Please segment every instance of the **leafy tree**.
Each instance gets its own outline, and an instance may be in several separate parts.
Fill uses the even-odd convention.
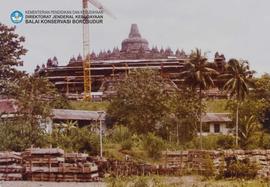
[[[203,106],[202,102],[203,96],[202,91],[209,88],[209,87],[214,86],[213,76],[218,74],[218,72],[210,67],[211,65],[207,60],[207,58],[201,54],[201,50],[197,49],[191,53],[189,61],[185,64],[184,70],[185,71],[181,72],[181,76],[184,80],[186,84],[195,90],[197,89],[200,91],[198,92],[200,103],[200,107],[199,118],[198,116],[200,123],[200,146],[202,150],[202,120]]]
[[[170,93],[169,99],[168,101],[169,111],[168,117],[164,119],[163,123],[166,124],[164,127],[169,129],[169,131],[163,128],[159,134],[163,134],[166,133],[166,136],[170,136],[172,132],[175,132],[175,135],[177,144],[182,143],[186,143],[186,142],[191,140],[198,131],[197,126],[196,126],[198,119],[193,116],[198,116],[198,115],[200,108],[200,101],[198,97],[196,97],[196,92],[193,90],[183,86],[178,90],[174,92]],[[168,140],[170,139],[169,137]]]
[[[13,150],[20,151],[32,145],[37,146],[43,146],[42,142],[46,143],[44,139],[46,135],[45,127],[40,124],[46,123],[46,118],[51,115],[51,108],[61,108],[66,106],[67,104],[63,98],[56,91],[53,85],[49,81],[44,78],[29,75],[16,69],[16,67],[23,64],[21,57],[26,54],[27,50],[23,46],[24,38],[15,33],[15,27],[8,27],[0,23],[0,95],[6,96],[15,100],[15,104],[19,109],[13,118],[7,118],[0,121],[0,127],[2,130],[0,134],[0,141],[3,143],[1,149]]]
[[[16,95],[12,98],[16,99],[17,103],[19,107],[19,114],[22,115],[22,114],[30,119],[34,119],[39,116],[40,117],[45,118],[51,115],[51,108],[59,108],[58,106],[59,102],[62,98],[61,97],[56,90],[53,84],[49,82],[46,78],[40,77],[31,76],[27,75],[20,79],[20,84],[14,88]]]
[[[250,98],[255,99],[253,100],[259,101],[264,104],[264,109],[259,112],[261,113],[259,113],[261,116],[260,121],[263,125],[263,127],[269,131],[270,131],[270,76],[269,74],[265,74],[255,80],[255,84],[256,88],[253,92],[250,93]]]
[[[148,132],[156,132],[160,127],[159,125],[162,120],[164,116],[166,116],[168,111],[168,107],[166,103],[167,99],[167,94],[166,90],[167,85],[158,72],[150,70],[137,70],[130,73],[128,77],[122,82],[118,85],[117,90],[117,96],[113,99],[108,108],[108,114],[115,120],[117,124],[122,124],[126,125],[134,132],[141,134],[145,134]]]
[[[15,67],[23,64],[21,57],[26,54],[27,50],[22,45],[25,40],[25,38],[20,36],[19,35],[15,33],[15,27],[10,27],[6,26],[1,23],[0,24],[0,47],[1,45],[0,52],[0,95],[8,95],[12,94],[12,89],[11,89],[14,85],[18,84],[18,80],[24,75],[24,73],[17,70]]]
[[[252,96],[248,96],[246,99],[239,104],[238,114],[239,120],[239,136],[240,146],[243,148],[252,148],[257,147],[262,145],[258,144],[258,139],[260,139],[263,134],[261,133],[264,133],[262,127],[263,127],[262,123],[264,122],[266,118],[265,111],[267,110],[268,106],[267,101],[266,103],[264,99],[260,99],[256,97]],[[233,100],[229,100],[227,104],[227,108],[231,111],[232,115],[231,116],[234,122],[235,120],[236,122],[237,101]],[[252,118],[252,120],[256,128],[253,129],[253,124],[251,127],[250,125],[249,118]],[[247,132],[249,132],[247,137],[245,138],[243,135],[242,131]],[[249,142],[250,143],[245,143],[245,142]],[[253,94],[251,91],[251,95]]]
[[[268,74],[264,74],[259,78],[255,79],[255,82],[256,88],[252,94],[251,92],[251,96],[253,96],[259,99],[265,99],[269,101],[270,99],[270,75]]]
[[[0,120],[0,142],[1,140],[0,149],[2,151],[23,151],[27,148],[31,147],[33,145],[39,147],[47,146],[49,145],[48,138],[45,128],[36,125],[34,126],[30,123],[21,118],[17,118],[12,120],[10,119],[4,119]]]
[[[41,146],[46,145],[46,129],[47,118],[51,115],[51,109],[56,107],[57,109],[58,104],[59,96],[52,84],[43,78],[26,75],[19,80],[20,85],[13,86],[12,90],[15,94],[11,97],[15,99],[16,106],[18,107],[18,110],[14,117],[12,118],[3,119],[0,123],[1,128],[3,128],[0,134],[0,141],[3,142],[2,147],[8,150],[13,150],[18,151],[23,149],[28,148],[32,145],[37,146]],[[9,139],[5,138],[9,136]]]
[[[254,87],[254,84],[251,79],[254,72],[250,70],[249,66],[247,61],[240,61],[235,59],[230,59],[226,68],[226,74],[224,74],[219,77],[224,78],[225,78],[226,82],[224,86],[224,89],[229,93],[231,98],[233,98],[237,101],[236,110],[236,129],[235,127],[236,133],[236,146],[238,146],[239,116],[239,108],[240,102],[241,102],[245,99],[249,92],[249,88]]]

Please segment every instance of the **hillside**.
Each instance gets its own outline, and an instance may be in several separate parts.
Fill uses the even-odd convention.
[[[71,109],[80,110],[91,110],[89,111],[101,110],[106,111],[109,105],[109,101],[97,102],[89,103],[91,102],[77,101],[70,101]],[[219,100],[208,100],[206,101],[207,109],[206,107],[206,112],[217,113],[229,112],[230,111],[226,110],[226,104],[227,100],[223,99]]]

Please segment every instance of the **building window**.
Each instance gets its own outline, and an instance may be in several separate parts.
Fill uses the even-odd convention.
[[[214,124],[214,133],[219,133],[220,131],[220,124]]]

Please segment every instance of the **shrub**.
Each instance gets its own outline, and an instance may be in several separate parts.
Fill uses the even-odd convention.
[[[159,137],[156,136],[152,133],[148,133],[147,137],[146,135],[143,145],[144,143],[144,147],[148,154],[148,156],[154,159],[159,159],[161,156],[162,151],[164,147],[164,145],[163,140]]]
[[[261,148],[268,149],[270,149],[270,137],[269,133],[263,133],[260,138],[259,143]]]
[[[47,134],[46,133],[44,129],[37,125],[33,125],[26,119],[21,118],[18,118],[14,119],[0,120],[0,150],[3,151],[19,151],[17,152],[23,151],[28,148],[32,145],[39,147],[48,146],[49,144],[48,139],[49,135]]]
[[[131,150],[131,149],[133,145],[133,143],[131,138],[130,138],[126,140],[121,143],[121,148],[124,150]]]
[[[233,136],[225,135],[209,135],[203,137],[203,148],[208,150],[219,149],[227,149],[234,148],[234,138]],[[186,148],[191,149],[199,149],[200,147],[200,137],[195,137],[192,141],[187,144],[186,143]]]
[[[130,139],[132,135],[128,128],[124,126],[120,125],[117,125],[113,128],[112,133],[112,137],[113,141],[117,142],[115,143],[120,143],[127,140],[128,139]]]
[[[75,126],[67,125],[68,126],[60,129],[54,129],[51,136],[50,142],[53,146],[54,147],[59,147],[63,149],[67,152],[86,152],[92,155],[94,155],[98,153],[99,149],[99,137],[95,132],[91,132],[89,128],[85,127],[81,128]]]
[[[234,158],[229,158],[231,159],[226,161],[227,165],[226,164],[226,169],[224,172],[224,177],[227,178],[238,178],[253,179],[256,177],[258,170],[259,169],[256,163],[252,163],[248,158],[241,161],[238,160]]]
[[[217,141],[217,144],[218,148],[227,149],[235,148],[234,147],[234,141],[235,141],[233,136],[227,135],[222,135],[221,137],[220,135]]]
[[[212,157],[208,154],[206,154],[204,160],[203,159],[203,164],[205,167],[205,169],[203,173],[201,174],[208,179],[215,175],[215,169],[213,161],[211,158]]]

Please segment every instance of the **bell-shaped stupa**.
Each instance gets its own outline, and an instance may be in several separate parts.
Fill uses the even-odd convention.
[[[138,52],[143,49],[145,51],[149,51],[148,42],[146,39],[142,38],[138,28],[137,24],[132,24],[131,27],[130,34],[129,32],[129,37],[122,42],[122,47],[121,51],[124,52]]]

